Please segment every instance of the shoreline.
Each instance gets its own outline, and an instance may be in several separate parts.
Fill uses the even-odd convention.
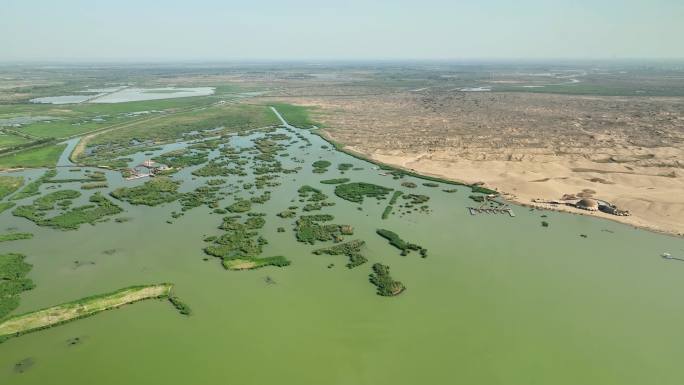
[[[635,229],[645,230],[651,232],[678,238],[684,238],[684,234],[673,230],[665,230],[651,225],[630,223],[628,220],[620,220],[620,218],[629,218],[632,216],[621,216],[606,214],[599,211],[591,211],[573,208],[570,206],[565,206],[539,203],[535,202],[523,202],[518,199],[508,197],[506,193],[502,193],[506,201],[525,207],[541,210],[558,212],[562,213],[580,215],[596,218],[610,220],[621,224],[630,226]]]
[[[679,238],[684,238],[684,233],[676,230],[664,229],[648,223],[634,223],[635,216],[618,216],[609,214],[578,209],[565,206],[545,204],[529,201],[524,201],[513,193],[500,190],[498,186],[490,184],[483,184],[484,187],[494,190],[506,201],[524,207],[570,214],[580,215],[609,220],[638,229]],[[420,169],[410,169],[398,164],[379,159],[373,155],[364,153],[350,148],[334,139],[329,132],[319,129],[312,131],[331,144],[336,149],[356,158],[381,166],[389,167],[409,173],[413,176],[424,179],[431,180],[438,180],[444,183],[472,187],[476,184],[471,184],[461,179],[458,179],[444,175],[418,170]]]
[[[462,179],[456,178],[442,174],[411,168],[389,161],[380,159],[375,155],[363,153],[336,140],[327,130],[316,128],[309,131],[325,140],[335,149],[361,160],[371,163],[384,168],[398,170],[411,176],[426,180],[472,188],[478,186],[482,186],[495,192],[506,201],[524,207],[587,216],[609,220],[636,228],[674,237],[684,238],[684,232],[671,229],[665,229],[633,215],[629,216],[616,216],[600,212],[588,211],[565,206],[540,203],[522,199],[513,193],[502,189],[494,183],[469,183]],[[90,134],[82,137],[70,153],[68,158],[73,161],[74,154],[78,152],[79,147]],[[23,167],[19,168],[0,170],[4,172],[14,172],[28,169]],[[83,167],[77,163],[69,167]],[[246,130],[249,131],[258,130],[264,127]],[[639,219],[646,222],[634,223]],[[101,132],[96,132],[93,136]]]

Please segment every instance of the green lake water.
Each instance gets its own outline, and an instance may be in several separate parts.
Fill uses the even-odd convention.
[[[34,266],[29,276],[38,287],[24,294],[16,314],[132,285],[172,281],[178,296],[194,310],[190,317],[181,316],[166,300],[152,300],[130,305],[53,328],[10,339],[0,345],[0,384],[461,384],[676,385],[684,383],[684,261],[661,259],[663,251],[684,259],[684,241],[599,219],[512,206],[517,217],[498,215],[471,216],[465,208],[472,205],[469,188],[458,185],[456,194],[441,191],[454,186],[426,187],[421,179],[385,176],[371,164],[321,146],[327,144],[318,136],[299,130],[313,144],[309,147],[290,146],[287,151],[304,163],[281,158],[284,168],[303,167],[297,174],[282,174],[269,202],[253,206],[252,212],[267,212],[266,225],[260,232],[269,242],[262,256],[283,255],[293,262],[286,268],[267,267],[251,271],[225,271],[215,257],[205,261],[203,237],[220,234],[221,217],[203,205],[168,224],[171,211],[180,211],[178,202],[155,207],[134,206],[117,201],[131,222],[84,225],[77,231],[62,231],[39,227],[6,211],[0,217],[0,227],[35,233],[34,239],[0,243],[0,252],[23,252]],[[297,243],[292,229],[295,218],[283,219],[274,215],[297,203],[297,189],[306,183],[322,190],[337,204],[320,212],[334,214],[334,223],[354,225],[354,238],[367,241],[363,253],[370,262],[347,270],[345,256],[313,255],[311,250],[327,245]],[[387,201],[366,198],[362,206],[334,197],[334,187],[318,181],[341,176],[429,196],[430,213],[412,213],[380,220]],[[406,285],[406,292],[391,298],[378,296],[367,278],[375,261],[390,265],[392,276]],[[374,233],[377,228],[389,229],[430,251],[424,260],[414,251],[406,257]],[[195,166],[183,170],[174,178],[185,180],[182,191],[189,191],[212,178],[190,178]],[[119,174],[107,172],[111,188],[141,184],[146,180],[124,181]],[[334,163],[325,174],[312,174],[312,161],[326,159]],[[34,364],[23,373],[15,373],[14,364],[29,357]],[[342,173],[335,167],[343,161],[364,169]],[[249,145],[251,137],[235,137],[236,144]],[[78,174],[61,167],[59,178]],[[414,190],[400,186],[408,180],[419,185]],[[66,340],[79,336],[82,342],[71,347]],[[175,143],[154,154],[183,146]],[[25,174],[36,178],[42,171],[32,170]],[[233,202],[230,197],[221,202],[221,208]],[[79,188],[76,182],[61,188]],[[85,190],[82,204],[92,192]],[[138,153],[136,163],[147,157]],[[277,283],[265,283],[267,275]]]

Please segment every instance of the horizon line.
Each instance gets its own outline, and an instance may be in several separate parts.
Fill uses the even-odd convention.
[[[175,64],[275,64],[296,63],[300,64],[335,63],[435,63],[458,64],[519,63],[552,63],[567,62],[571,63],[598,62],[684,62],[684,57],[550,57],[546,58],[524,57],[475,57],[453,58],[324,58],[234,58],[230,59],[208,58],[91,58],[65,59],[22,59],[0,60],[0,65],[39,65],[64,64],[83,65],[96,64],[100,65],[107,64],[117,65],[154,64],[162,65]]]

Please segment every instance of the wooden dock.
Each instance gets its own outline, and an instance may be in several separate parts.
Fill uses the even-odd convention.
[[[511,208],[482,208],[468,207],[469,213],[474,216],[478,214],[507,214],[511,217],[515,217],[515,215]]]

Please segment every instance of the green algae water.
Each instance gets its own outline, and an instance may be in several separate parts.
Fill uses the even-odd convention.
[[[288,267],[226,272],[219,259],[203,254],[204,237],[221,234],[221,217],[204,205],[188,211],[182,217],[171,220],[171,211],[180,211],[178,202],[153,207],[135,206],[117,200],[129,221],[82,225],[78,231],[62,231],[37,226],[25,219],[13,217],[10,210],[0,215],[0,228],[36,234],[33,239],[0,243],[0,252],[22,252],[34,266],[29,275],[38,287],[23,294],[17,314],[136,284],[173,282],[176,294],[194,310],[190,317],[181,316],[167,301],[146,301],[12,339],[0,344],[0,383],[5,384],[357,384],[681,384],[684,377],[684,298],[684,262],[659,257],[664,252],[684,258],[684,241],[595,218],[513,207],[516,216],[468,214],[470,189],[441,184],[436,188],[421,185],[426,181],[410,177],[394,179],[373,165],[329,148],[319,136],[292,127],[276,131],[293,137],[296,132],[311,143],[291,143],[281,159],[284,168],[303,167],[297,174],[281,174],[268,202],[253,206],[252,211],[265,213],[266,225],[258,232],[268,240],[262,256],[283,255],[293,263]],[[353,239],[365,240],[366,264],[348,270],[346,256],[314,255],[313,250],[333,243],[310,245],[297,242],[293,230],[295,219],[275,216],[292,205],[302,206],[297,191],[304,184],[320,189],[336,204],[307,214],[334,214],[334,223],[353,225]],[[365,198],[361,205],[334,197],[335,185],[321,184],[320,180],[343,178],[429,196],[428,210],[397,211],[384,220],[380,219],[388,201]],[[373,262],[389,265],[393,276],[408,288],[396,297],[379,297],[368,280]],[[392,230],[406,240],[429,249],[424,259],[416,251],[404,256],[376,233],[379,228]],[[185,168],[173,177],[183,181],[181,191],[190,191],[211,179],[191,176],[202,165]],[[145,180],[124,181],[118,173],[107,172],[109,191],[119,187],[141,185]],[[232,146],[246,147],[264,133],[233,137]],[[320,175],[312,172],[312,163],[318,160],[329,160],[333,165]],[[155,155],[188,145],[178,142],[155,151]],[[32,365],[22,372],[15,370],[15,364],[29,358]],[[251,176],[224,178],[233,183],[254,180]],[[336,165],[350,162],[354,169],[341,172]],[[60,167],[58,178],[66,178],[74,173]],[[43,173],[33,169],[23,174],[34,179]],[[222,199],[221,208],[233,203],[233,195]],[[64,183],[60,188],[79,189],[79,183]],[[150,156],[134,154],[133,165]],[[41,192],[55,191],[50,185],[42,185]],[[415,188],[404,188],[401,182],[414,182]],[[88,192],[75,203],[86,204]],[[236,195],[252,197],[246,189]]]

